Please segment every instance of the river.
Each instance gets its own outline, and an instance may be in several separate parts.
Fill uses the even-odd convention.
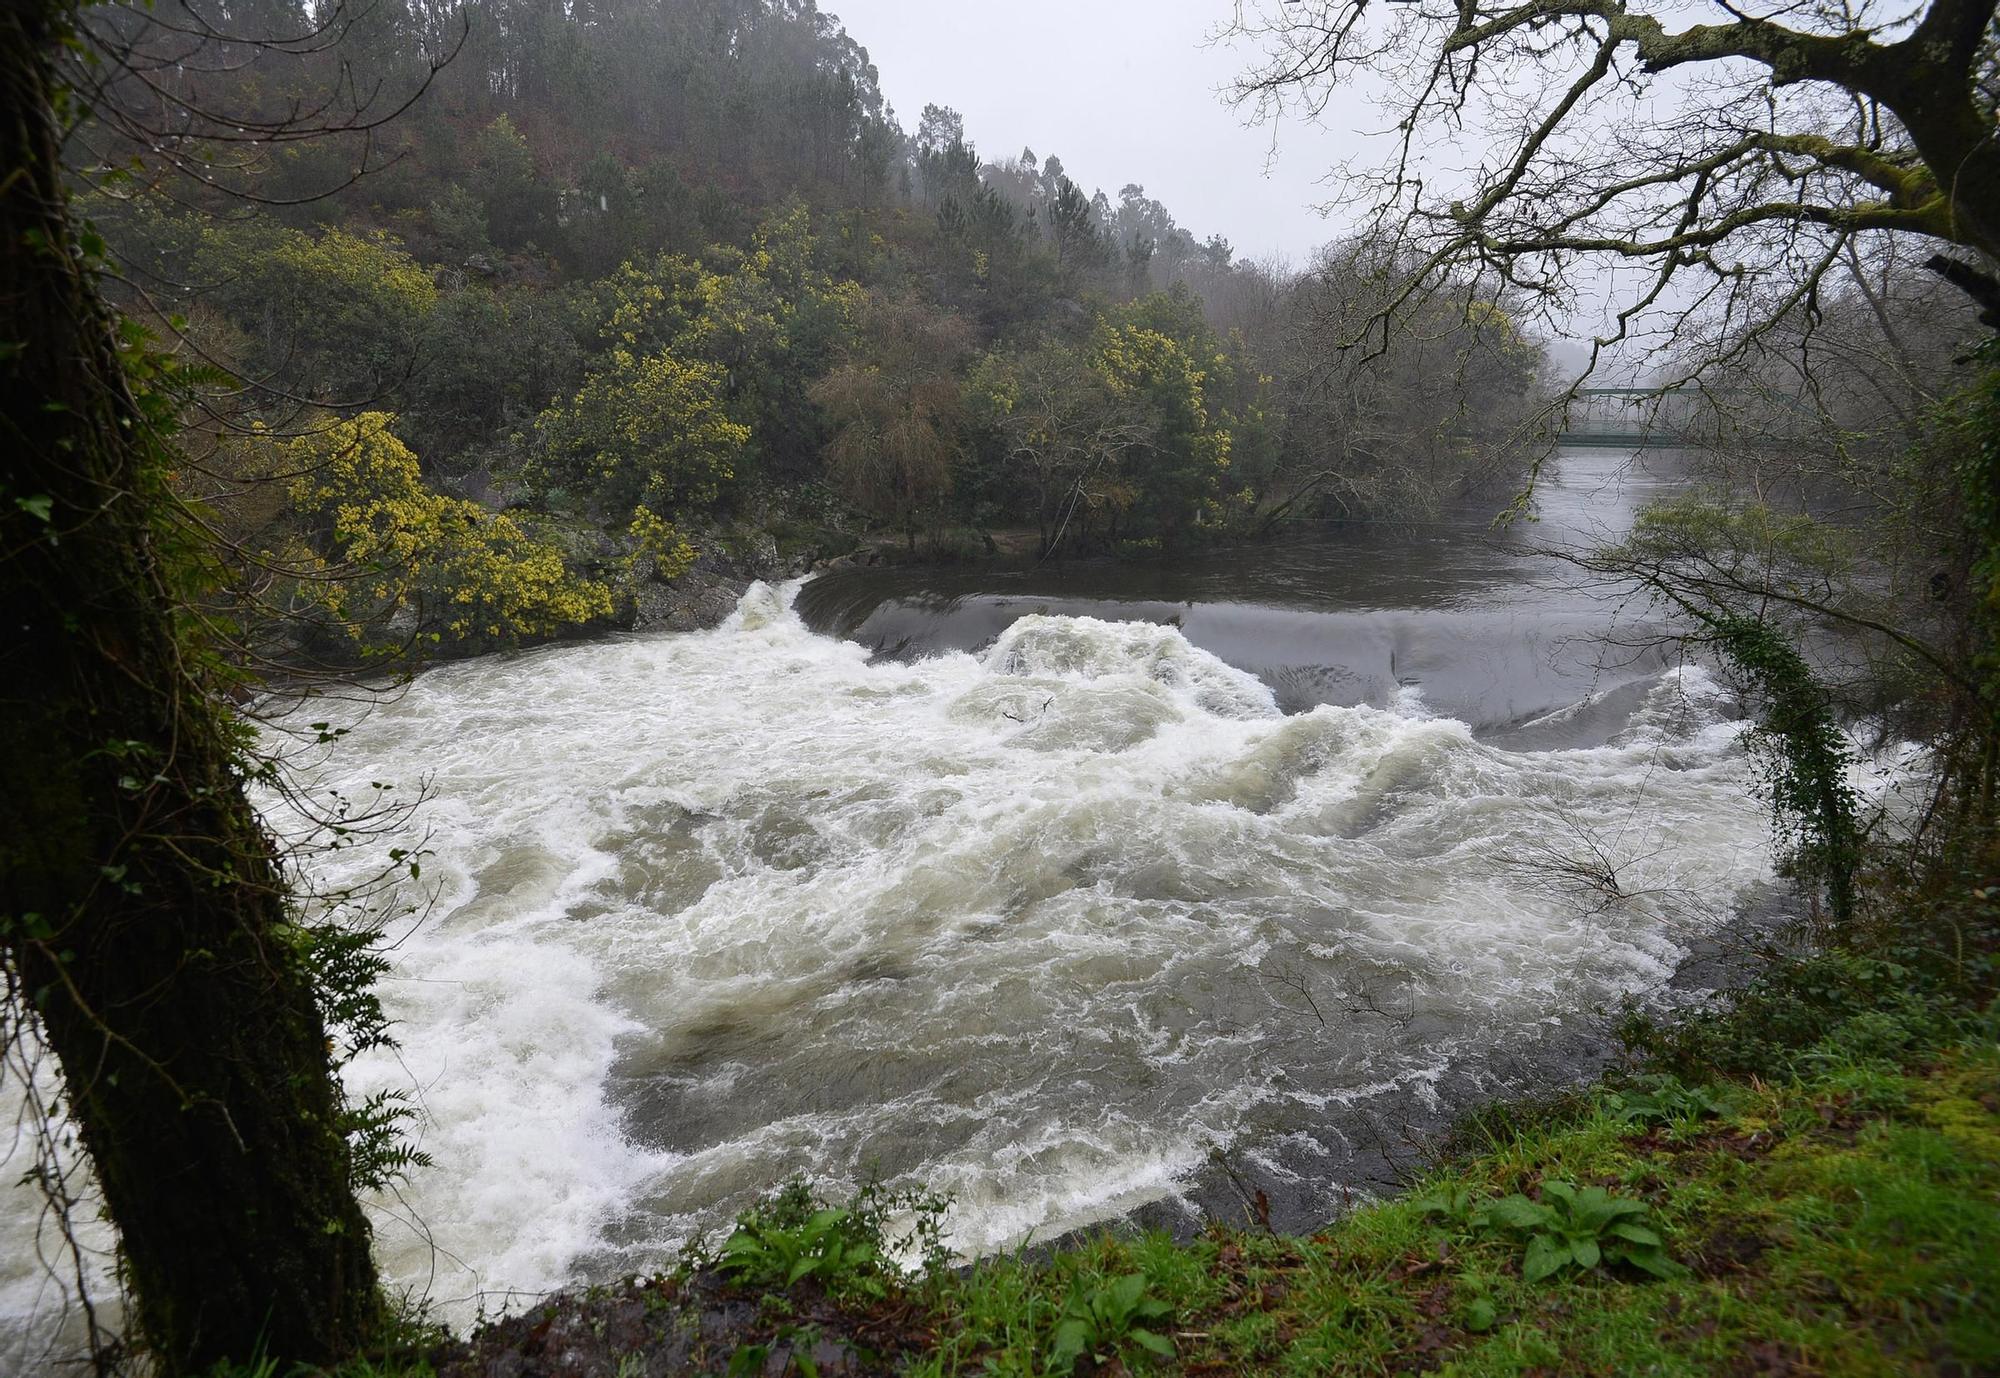
[[[313,788],[426,787],[425,918],[401,932],[386,995],[403,1047],[351,1069],[355,1090],[412,1090],[433,1165],[376,1208],[384,1268],[458,1320],[522,1294],[655,1266],[775,1182],[802,1171],[837,1191],[872,1175],[950,1192],[950,1240],[968,1255],[1127,1216],[1177,1229],[1244,1214],[1261,1191],[1279,1227],[1304,1227],[1389,1184],[1413,1141],[1480,1096],[1574,1078],[1603,1057],[1603,1009],[1686,996],[1685,962],[1726,940],[1739,908],[1772,887],[1767,823],[1751,789],[1733,698],[1708,671],[1667,657],[1616,591],[1589,590],[1528,547],[1616,530],[1673,475],[1611,452],[1570,451],[1540,487],[1541,522],[1493,534],[1479,509],[1422,529],[1345,527],[1166,563],[1049,565],[1033,571],[850,570],[751,592],[721,629],[563,646],[439,667],[352,721],[349,736],[304,766]],[[382,857],[337,853],[314,864],[328,884],[354,879]],[[1593,853],[1616,878],[1615,894],[1562,868]],[[0,1305],[29,1286],[0,1278]]]

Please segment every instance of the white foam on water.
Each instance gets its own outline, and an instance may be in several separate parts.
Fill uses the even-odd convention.
[[[23,1374],[56,1370],[87,1348],[86,1322],[75,1305],[79,1259],[70,1253],[57,1220],[41,1188],[27,1178],[40,1172],[41,1137],[31,1101],[14,1076],[24,1074],[24,1063],[10,1059],[0,1090],[7,1126],[0,1134],[0,1373]],[[80,1198],[71,1211],[71,1226],[80,1255],[85,1285],[100,1308],[99,1321],[115,1325],[117,1308],[106,1303],[113,1293],[112,1262],[115,1234],[97,1212],[87,1172],[81,1168],[81,1149],[65,1124],[54,1124],[54,1169]],[[24,1076],[33,1081],[43,1105],[54,1101],[60,1082],[51,1061],[36,1056]]]
[[[1570,1013],[1659,985],[1702,934],[1643,895],[1671,883],[1727,899],[1769,875],[1766,819],[1748,787],[1735,723],[1678,677],[1612,746],[1510,754],[1411,699],[1394,711],[1327,707],[1285,718],[1264,684],[1152,624],[1024,616],[982,654],[873,665],[861,647],[810,634],[789,608],[793,587],[755,586],[718,630],[558,648],[437,668],[365,715],[311,775],[312,787],[362,792],[371,780],[432,781],[424,878],[437,903],[401,944],[383,993],[403,1047],[350,1069],[355,1091],[415,1087],[432,1165],[375,1208],[384,1270],[458,1319],[517,1294],[665,1262],[677,1245],[795,1171],[849,1186],[871,1174],[951,1192],[953,1243],[971,1253],[1109,1218],[1175,1193],[1214,1150],[1236,1147],[1280,1173],[1339,1174],[1321,1118],[1367,1099],[1432,1097],[1444,1071]],[[1626,851],[1633,899],[1590,912],[1523,885],[1493,858],[1547,838],[1553,801],[1588,817]],[[380,849],[317,862],[323,885],[349,884],[382,861]],[[1643,829],[1672,847],[1626,846]]]

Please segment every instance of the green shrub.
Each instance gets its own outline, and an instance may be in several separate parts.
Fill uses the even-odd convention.
[[[1725,1096],[1707,1085],[1688,1085],[1670,1074],[1658,1073],[1639,1076],[1631,1086],[1612,1093],[1605,1098],[1606,1110],[1625,1124],[1666,1124],[1720,1117],[1729,1113],[1730,1105]]]
[[[763,1288],[788,1288],[811,1277],[831,1292],[856,1292],[876,1298],[885,1294],[879,1243],[861,1220],[844,1208],[819,1209],[794,1227],[746,1214],[722,1248],[718,1268],[749,1286]]]
[[[901,1286],[905,1275],[892,1256],[900,1252],[914,1257],[927,1276],[937,1277],[950,1257],[941,1240],[941,1220],[946,1201],[938,1196],[866,1186],[845,1206],[832,1206],[818,1198],[805,1180],[796,1178],[738,1217],[735,1227],[711,1261],[695,1250],[688,1261],[695,1266],[708,1262],[729,1278],[753,1290],[780,1291],[810,1280],[835,1297],[879,1300]],[[912,1222],[902,1234],[892,1237],[886,1222],[895,1213],[906,1213]]]
[[[1143,1274],[1127,1274],[1098,1287],[1087,1287],[1082,1278],[1075,1280],[1061,1316],[1054,1329],[1049,1352],[1049,1371],[1068,1375],[1082,1357],[1089,1355],[1099,1364],[1107,1363],[1129,1343],[1163,1357],[1174,1356],[1173,1342],[1149,1326],[1166,1319],[1172,1311],[1165,1302],[1147,1295],[1147,1280]]]
[[[1689,1079],[1750,1074],[1766,1077],[1794,1065],[1803,1053],[1837,1034],[1889,1057],[1949,1043],[1964,1031],[1969,991],[1937,959],[1903,961],[1903,950],[1890,957],[1835,950],[1781,962],[1719,1007],[1663,1025],[1638,1014],[1628,1014],[1619,1031],[1623,1043],[1655,1064]],[[1859,1016],[1871,1016],[1861,1027],[1843,1035],[1841,1031]]]
[[[1599,1186],[1578,1187],[1552,1178],[1541,1183],[1539,1201],[1517,1193],[1481,1205],[1463,1188],[1452,1189],[1414,1203],[1428,1214],[1441,1215],[1474,1236],[1501,1235],[1524,1244],[1521,1265],[1525,1280],[1535,1283],[1572,1268],[1582,1271],[1622,1263],[1660,1278],[1679,1276],[1681,1269],[1666,1254],[1645,1202],[1614,1196]]]

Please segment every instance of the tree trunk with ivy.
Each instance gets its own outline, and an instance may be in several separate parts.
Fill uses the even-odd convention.
[[[13,987],[31,1004],[64,1076],[63,1108],[77,1126],[119,1237],[141,1337],[169,1375],[262,1353],[287,1361],[328,1362],[354,1351],[380,1313],[368,1224],[355,1199],[343,1109],[324,1026],[274,847],[246,798],[242,731],[179,621],[192,554],[177,547],[165,484],[171,455],[146,396],[129,385],[116,333],[67,210],[58,162],[59,84],[54,63],[72,14],[54,0],[0,0],[0,583],[0,938]]]

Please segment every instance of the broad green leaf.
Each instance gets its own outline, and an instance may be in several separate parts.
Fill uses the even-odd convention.
[[[1680,1276],[1685,1270],[1657,1249],[1636,1249],[1625,1252],[1625,1261],[1659,1278],[1668,1279]]]
[[[1557,1241],[1551,1236],[1538,1234],[1530,1240],[1523,1259],[1523,1276],[1527,1282],[1538,1282],[1554,1274],[1571,1261],[1572,1255],[1569,1245]]]
[[[1552,1221],[1553,1215],[1549,1208],[1532,1201],[1521,1195],[1515,1194],[1493,1202],[1486,1208],[1488,1216],[1494,1221],[1508,1228],[1530,1230],[1544,1227]]]
[[[1085,1322],[1072,1318],[1059,1322],[1053,1332],[1050,1352],[1053,1367],[1066,1372],[1087,1349],[1089,1332]]]
[[[1662,1244],[1661,1237],[1654,1231],[1644,1226],[1622,1221],[1613,1225],[1608,1232],[1612,1236],[1646,1247],[1657,1248]]]

